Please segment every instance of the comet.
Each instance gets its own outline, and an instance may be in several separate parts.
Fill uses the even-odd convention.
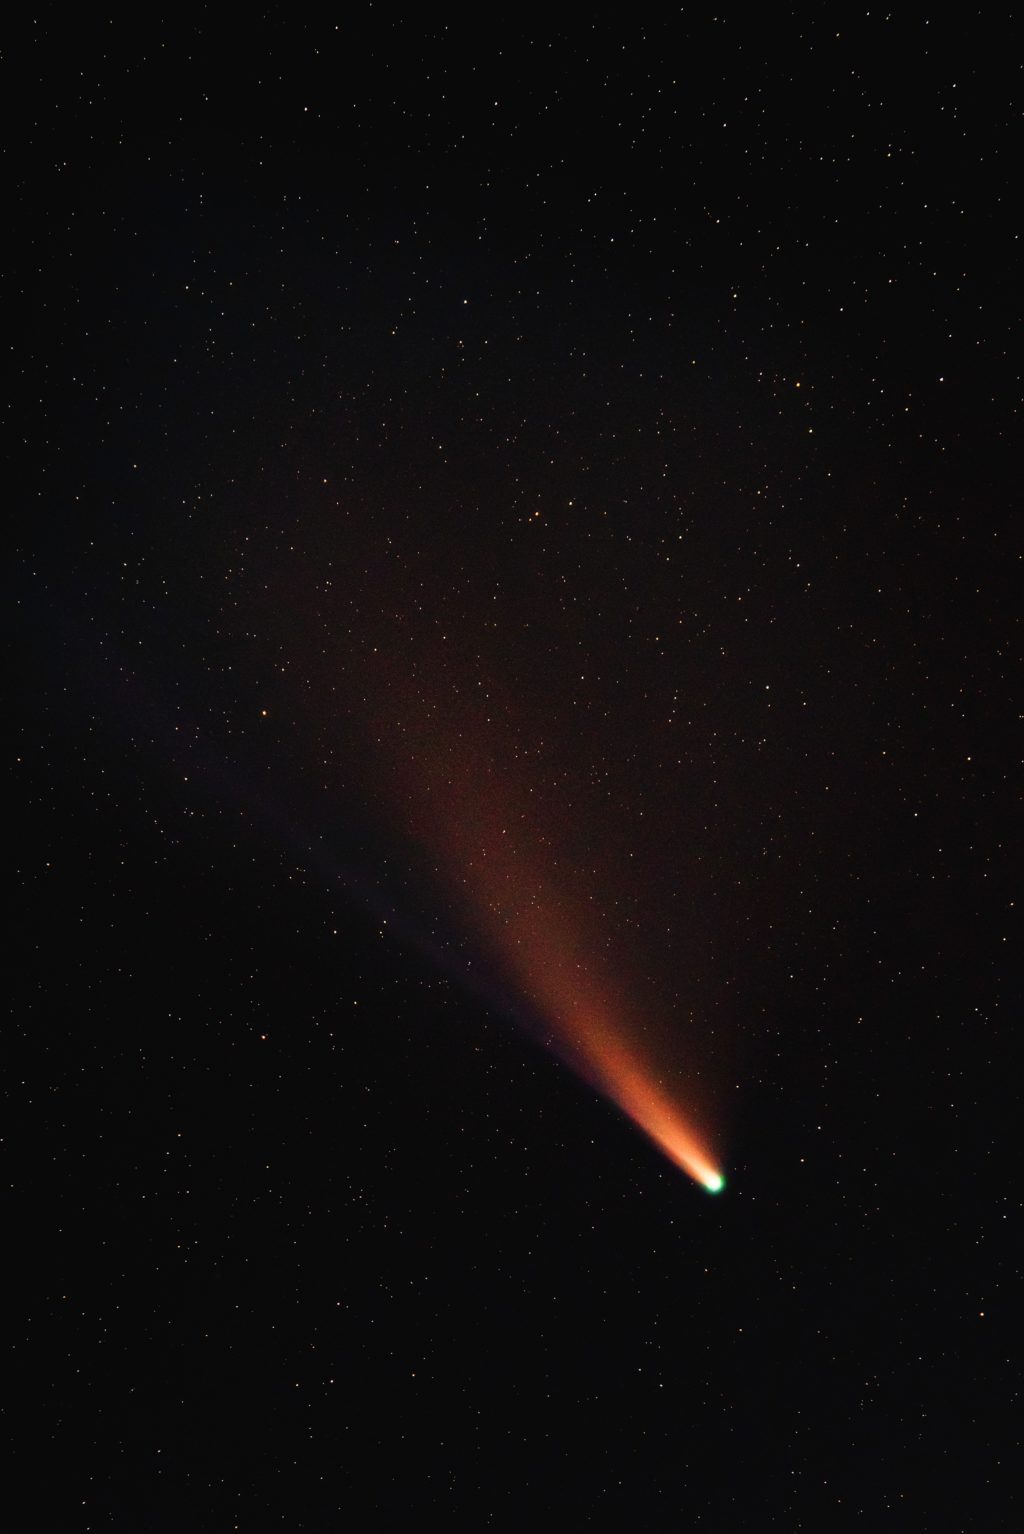
[[[381,758],[374,787],[388,797],[390,813],[427,855],[457,917],[532,1016],[539,1018],[549,1047],[634,1122],[672,1163],[713,1195],[724,1189],[724,1178],[699,1120],[697,1092],[677,1070],[678,1038],[671,1016],[637,968],[633,938],[614,918],[617,896],[603,891],[594,868],[580,869],[565,843],[594,841],[593,827],[579,825],[567,807],[555,801],[542,782],[530,781],[523,752],[494,725],[495,709],[472,711],[467,686],[426,687],[420,664],[417,689],[402,700],[400,730],[394,726],[395,678],[377,694],[389,700],[389,715],[374,720],[376,742],[393,749]]]

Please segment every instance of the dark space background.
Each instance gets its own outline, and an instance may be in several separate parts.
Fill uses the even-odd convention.
[[[35,1528],[165,1530],[385,1528],[432,1515],[444,1527],[1000,1530],[1019,1526],[1019,1081],[1013,904],[1020,272],[1014,154],[1019,52],[996,14],[774,13],[407,13],[366,6],[328,16],[47,16],[5,37],[13,636],[12,1001],[3,1068],[9,1437],[22,1444]],[[515,1021],[519,1001],[458,918],[376,778],[410,696],[470,736],[469,693],[501,719],[509,783],[566,826],[576,865],[602,873],[595,932],[669,996],[703,1083],[727,1189],[710,1198]]]

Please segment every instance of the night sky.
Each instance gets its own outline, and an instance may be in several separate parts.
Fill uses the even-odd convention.
[[[8,1426],[35,1464],[27,1529],[164,1531],[439,1528],[1000,1531],[1019,1527],[1019,979],[1016,929],[1020,415],[1019,50],[994,14],[636,12],[409,14],[363,5],[330,17],[44,16],[7,34],[7,282],[13,688],[13,1004],[3,1068]]]

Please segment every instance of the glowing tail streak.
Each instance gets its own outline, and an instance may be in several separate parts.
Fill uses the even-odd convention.
[[[535,1001],[554,1026],[556,1047],[584,1077],[621,1109],[656,1143],[666,1156],[710,1192],[717,1193],[724,1187],[724,1179],[710,1152],[664,1086],[640,1046],[628,1038],[629,1023],[625,1015],[612,1017],[607,1002],[579,973],[543,962],[547,941],[534,931],[533,940],[517,941],[503,952],[509,967],[517,971],[523,990]]]
[[[474,763],[437,737],[434,721],[428,762],[403,779],[403,807],[418,840],[434,854],[466,918],[501,961],[506,973],[552,1027],[552,1046],[602,1093],[616,1103],[674,1163],[712,1193],[720,1192],[725,1182],[710,1152],[662,1082],[635,1006],[612,980],[607,968],[607,934],[593,929],[599,911],[582,893],[578,876],[570,882],[576,897],[569,893],[565,876],[554,878],[565,865],[553,850],[552,837],[539,835],[509,786],[478,760]]]
[[[623,1109],[674,1162],[712,1193],[722,1191],[724,1179],[705,1147],[683,1119],[677,1107],[652,1078],[649,1071],[631,1055],[628,1047],[609,1034],[603,1039],[596,1028],[591,1037],[591,1050],[605,1093]]]

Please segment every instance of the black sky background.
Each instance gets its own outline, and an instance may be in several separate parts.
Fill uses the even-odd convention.
[[[1011,142],[1019,68],[1002,18],[731,14],[421,17],[366,7],[319,21],[280,12],[231,26],[181,16],[25,22],[6,40],[9,375],[15,679],[13,997],[4,1071],[12,1427],[51,1468],[31,1484],[35,1526],[75,1529],[385,1528],[430,1515],[449,1527],[1010,1529],[1016,1527],[1018,1227],[1015,930],[1019,249]],[[559,879],[600,891],[594,936],[663,996],[706,1100],[728,1187],[710,1199],[520,1026],[525,1003],[466,927],[379,783],[411,704],[436,707],[469,752],[486,718],[493,776],[563,829]]]

